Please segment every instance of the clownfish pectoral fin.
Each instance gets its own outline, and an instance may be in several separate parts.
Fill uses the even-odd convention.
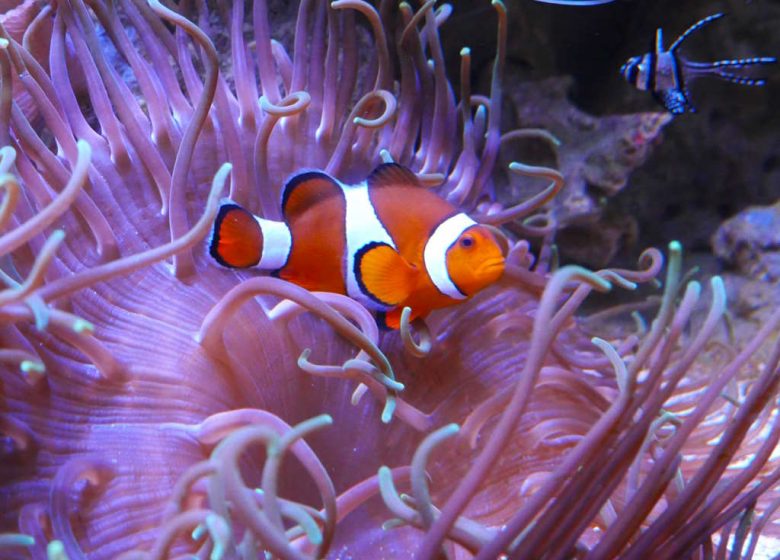
[[[324,200],[333,196],[343,196],[341,188],[336,180],[326,173],[321,171],[305,171],[290,178],[285,185],[282,192],[282,211],[284,218],[288,221],[302,214]]]
[[[391,307],[396,306],[407,299],[414,289],[417,280],[418,270],[407,262],[394,248],[387,244],[374,242],[368,244],[358,251],[355,257],[355,275],[362,291],[369,297],[381,305]]]
[[[367,181],[369,188],[373,188],[387,186],[397,186],[402,185],[418,187],[423,187],[415,174],[409,169],[397,163],[384,163],[375,168],[373,172],[368,176]]]
[[[217,214],[209,243],[209,254],[221,265],[233,268],[247,268],[257,265],[261,259],[263,247],[263,237],[260,225],[252,213],[230,201],[226,201],[220,207]]]

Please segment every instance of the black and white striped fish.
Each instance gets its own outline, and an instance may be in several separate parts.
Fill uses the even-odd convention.
[[[766,81],[734,73],[752,66],[775,63],[776,57],[757,57],[722,60],[711,62],[696,62],[688,60],[679,53],[679,49],[686,38],[707,24],[723,17],[724,13],[716,13],[700,20],[691,26],[675,40],[668,50],[664,49],[662,31],[659,27],[656,32],[655,43],[652,51],[643,55],[630,58],[621,68],[620,72],[626,80],[640,90],[650,91],[655,99],[671,113],[677,115],[687,111],[695,112],[695,108],[691,102],[688,86],[694,79],[707,76],[716,77],[736,84],[754,86],[763,86]]]

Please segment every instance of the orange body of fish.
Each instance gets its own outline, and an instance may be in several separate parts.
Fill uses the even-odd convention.
[[[218,263],[231,268],[258,268],[272,271],[281,278],[313,291],[329,291],[348,295],[378,313],[385,325],[394,329],[399,328],[401,311],[407,306],[412,310],[411,319],[427,315],[431,310],[459,303],[496,281],[504,272],[504,255],[493,233],[420,184],[413,172],[398,164],[381,164],[363,183],[348,186],[320,171],[309,171],[293,176],[282,191],[282,221],[271,221],[256,216],[231,201],[224,201],[219,210],[209,244],[209,251]]]

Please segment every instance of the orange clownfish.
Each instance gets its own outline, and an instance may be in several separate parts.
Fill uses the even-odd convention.
[[[363,183],[347,185],[321,171],[306,171],[291,177],[282,191],[282,221],[271,221],[256,216],[229,200],[223,202],[218,212],[209,245],[210,254],[221,265],[233,268],[257,267],[312,291],[325,291],[346,294],[377,313],[387,327],[399,329],[401,311],[406,305],[412,309],[411,319],[426,315],[432,310],[461,302],[499,279],[504,270],[504,255],[492,232],[420,184],[414,172],[396,163],[385,163],[376,168]]]

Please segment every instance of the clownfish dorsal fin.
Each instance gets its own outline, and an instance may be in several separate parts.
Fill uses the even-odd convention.
[[[387,186],[410,186],[423,188],[421,184],[414,172],[407,168],[397,163],[384,163],[375,168],[373,172],[368,176],[367,181],[368,187],[373,188]]]
[[[302,214],[319,203],[332,196],[342,196],[342,191],[336,180],[323,171],[305,171],[290,178],[285,185],[282,192],[282,212],[285,219],[289,220]]]
[[[388,244],[374,242],[366,245],[355,255],[355,272],[358,283],[362,291],[380,304],[390,307],[397,306],[406,300],[415,288],[419,271],[405,260],[397,251]]]

